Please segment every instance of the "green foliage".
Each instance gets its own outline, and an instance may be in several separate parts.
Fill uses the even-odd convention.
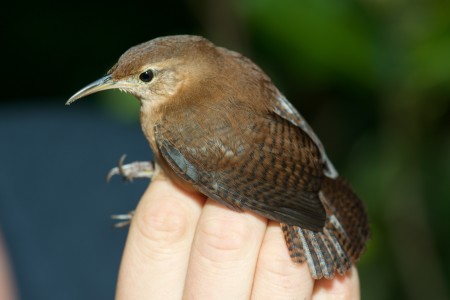
[[[284,87],[288,98],[298,106],[317,130],[332,157],[337,149],[340,156],[334,156],[342,174],[348,177],[367,205],[372,222],[373,235],[366,255],[360,264],[363,299],[448,299],[449,295],[450,262],[446,257],[450,252],[449,230],[450,192],[450,1],[385,1],[381,0],[341,1],[310,0],[300,1],[250,0],[235,3],[236,9],[258,45],[258,55],[265,51],[276,58],[276,66],[264,61],[270,71],[285,72],[271,75],[281,82],[289,82]],[[330,107],[333,112],[321,117]],[[297,79],[285,80],[294,75]],[[345,134],[351,133],[352,139]]]
[[[85,5],[73,2],[68,8],[58,10],[53,3],[40,2],[14,3],[17,13],[8,12],[3,18],[10,23],[6,29],[4,98],[42,97],[57,94],[67,97],[85,84],[101,76],[128,47],[161,35],[189,33],[203,34],[220,45],[232,48],[239,46],[273,78],[277,85],[309,121],[324,143],[330,156],[342,174],[348,178],[367,206],[372,223],[372,240],[360,265],[363,299],[446,299],[450,298],[450,163],[450,0],[409,1],[403,0],[250,0],[221,2],[218,18],[216,2],[211,0],[191,0],[180,2],[155,2],[127,4],[112,1],[107,5]],[[123,120],[138,120],[138,103],[131,96],[112,91],[99,94],[101,106]],[[28,77],[32,73],[40,76]]]
[[[363,0],[356,1],[296,0],[248,0],[231,2],[240,25],[235,28],[246,28],[248,34],[240,41],[250,47],[250,57],[263,67],[287,96],[302,112],[316,130],[342,174],[349,179],[367,206],[372,224],[372,239],[360,264],[363,299],[449,299],[450,260],[446,258],[450,253],[450,217],[450,90],[450,3],[446,1],[409,1]],[[103,102],[108,109],[123,116],[137,116],[136,102],[121,98],[123,94],[109,94]],[[228,38],[235,43],[239,34]],[[226,38],[220,45],[227,46]]]
[[[370,35],[371,26],[368,20],[359,15],[358,8],[343,1],[297,1],[293,0],[279,1],[254,1],[247,1],[242,10],[249,19],[250,24],[256,28],[270,43],[274,43],[281,53],[288,57],[292,66],[310,70],[316,79],[330,76],[341,75],[350,77],[358,81],[367,81],[374,77],[376,66],[374,59],[376,52],[375,44]]]
[[[115,90],[111,90],[109,91],[105,91],[96,95],[100,99],[100,103],[109,113],[117,118],[122,121],[127,122],[136,122],[140,114],[140,105],[137,99],[131,95]]]

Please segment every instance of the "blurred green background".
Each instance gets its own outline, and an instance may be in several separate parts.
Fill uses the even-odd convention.
[[[278,87],[309,121],[325,145],[329,155],[341,173],[349,179],[367,206],[372,224],[372,238],[359,266],[363,299],[449,299],[450,276],[450,1],[438,0],[416,1],[394,0],[278,0],[219,1],[207,0],[173,1],[117,1],[85,3],[75,2],[28,1],[9,2],[10,7],[2,9],[2,93],[0,107],[44,101],[62,105],[65,99],[83,86],[102,76],[129,47],[156,37],[171,34],[199,34],[222,46],[240,51],[262,67],[272,78]],[[116,92],[104,92],[89,99],[121,122],[135,123],[138,131],[138,103],[129,96]]]

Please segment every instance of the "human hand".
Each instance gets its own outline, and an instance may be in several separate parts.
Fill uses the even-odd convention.
[[[359,280],[355,267],[343,277],[338,275],[332,280],[325,279],[314,281],[310,276],[307,264],[294,264],[290,259],[279,223],[271,221],[249,212],[241,213],[233,211],[199,194],[186,192],[168,180],[162,179],[155,179],[144,194],[137,208],[130,227],[119,273],[116,295],[116,299],[283,299],[359,299]]]

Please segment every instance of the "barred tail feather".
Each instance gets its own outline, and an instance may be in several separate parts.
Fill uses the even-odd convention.
[[[363,205],[357,196],[353,192],[348,184],[341,178],[333,179],[325,178],[320,195],[321,200],[327,212],[327,217],[325,225],[322,232],[316,232],[298,227],[282,224],[282,227],[291,257],[294,262],[302,263],[306,260],[310,270],[311,276],[315,279],[325,278],[330,279],[334,277],[336,272],[342,275],[355,263],[357,262],[364,251],[366,242],[369,237],[369,228],[367,216]]]

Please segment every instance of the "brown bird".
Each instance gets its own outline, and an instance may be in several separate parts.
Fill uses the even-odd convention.
[[[325,153],[323,145],[306,121],[258,66],[241,54],[216,46],[206,39],[196,36],[181,35],[158,38],[131,48],[122,55],[107,75],[87,86],[72,96],[66,104],[98,91],[110,89],[119,89],[137,97],[141,104],[141,126],[156,158],[156,168],[154,176],[164,175],[187,189],[194,189],[234,210],[247,210],[255,212],[269,219],[280,222],[292,261],[299,263],[307,262],[313,278],[333,278],[336,272],[343,274],[361,257],[369,236],[368,220],[363,204],[350,187],[339,175]],[[123,167],[122,172],[130,178],[152,173],[151,165],[136,164]]]

